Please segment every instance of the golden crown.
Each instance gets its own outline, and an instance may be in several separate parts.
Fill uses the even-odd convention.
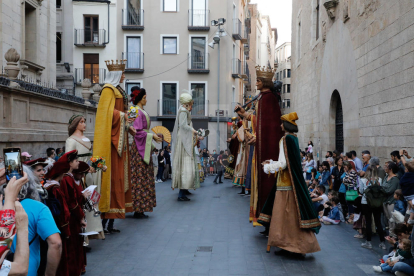
[[[116,60],[116,63],[114,63],[114,60],[109,61],[111,60],[106,60],[105,62],[107,67],[109,71],[124,71],[126,66],[126,61],[128,60]],[[110,62],[112,61],[112,63]]]
[[[267,79],[272,80],[276,71],[275,69],[267,68],[264,65],[262,69],[260,66],[256,66],[256,77],[259,78]]]

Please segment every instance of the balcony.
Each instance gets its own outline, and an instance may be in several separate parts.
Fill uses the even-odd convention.
[[[241,69],[242,65],[240,59],[233,59],[232,62],[232,77],[235,78],[241,78],[241,74],[242,70]]]
[[[179,101],[178,101],[174,99],[164,98],[160,100],[158,100],[158,113],[157,111],[158,116],[169,116],[173,118],[175,117],[177,113],[177,109],[179,105]]]
[[[106,47],[106,30],[104,29],[95,30],[87,29],[75,29],[74,45],[80,47]]]
[[[122,29],[125,30],[144,30],[144,11],[143,9],[139,10],[137,10],[131,5],[129,5],[127,9],[123,9],[122,12]]]
[[[246,61],[243,61],[242,63],[241,74],[241,78],[243,78],[243,80],[249,79],[248,78],[248,66]]]
[[[238,19],[233,19],[233,29],[232,36],[234,40],[241,40],[242,38],[242,24],[240,20]]]
[[[210,21],[209,19],[210,15],[210,11],[208,10],[189,10],[188,13],[188,30],[191,31],[209,31],[210,29]]]
[[[188,73],[193,74],[209,74],[210,70],[209,69],[209,54],[197,54],[192,56],[188,53]]]
[[[248,32],[248,28],[244,27],[243,29],[244,29],[242,33],[243,33],[242,37],[241,38],[241,43],[246,44],[248,44],[249,33]]]
[[[144,71],[144,53],[140,52],[123,52],[122,55],[122,59],[126,59],[127,63],[125,68],[125,72],[128,73],[143,73]]]
[[[106,72],[106,68],[93,68],[95,69],[87,68],[79,68],[75,68],[75,77],[74,82],[75,80],[76,84],[80,85],[83,79],[90,79],[92,84],[103,84],[105,79]]]

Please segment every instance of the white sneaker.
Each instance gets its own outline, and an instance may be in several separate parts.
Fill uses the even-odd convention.
[[[366,241],[366,242],[361,244],[361,248],[362,247],[369,249],[372,249],[372,245],[370,241]]]
[[[373,266],[374,271],[379,273],[383,272],[381,267],[379,266]]]
[[[381,242],[379,245],[380,248],[384,250],[388,249],[387,248],[385,244],[383,243],[385,242]]]

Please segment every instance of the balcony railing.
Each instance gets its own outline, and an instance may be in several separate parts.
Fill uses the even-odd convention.
[[[249,40],[248,38],[249,38],[248,28],[247,28],[244,26],[242,26],[242,34],[241,43],[246,44],[248,44]]]
[[[233,59],[232,62],[232,77],[235,78],[241,78],[241,74],[242,70],[241,69],[242,65],[240,59]]]
[[[143,9],[137,10],[131,6],[129,5],[127,9],[123,9],[122,12],[122,29],[127,30],[144,30],[144,11]]]
[[[241,76],[244,79],[242,80],[247,80],[248,78],[248,66],[247,61],[242,61]]]
[[[103,84],[105,79],[106,73],[106,69],[104,68],[97,68],[93,69],[87,68],[89,69],[81,68],[75,68],[75,81],[77,84],[81,84],[82,80],[86,79],[90,79],[92,84]]]
[[[144,53],[140,52],[123,52],[122,55],[122,59],[126,59],[127,61],[126,65],[125,72],[134,73],[143,73],[144,71]]]
[[[210,72],[209,67],[209,54],[196,54],[192,55],[188,54],[188,73],[203,74],[207,74]]]
[[[188,30],[197,31],[209,31],[210,29],[210,21],[209,19],[210,15],[210,11],[208,10],[197,10],[193,9],[188,11]]]
[[[106,37],[106,30],[104,29],[100,29],[95,31],[90,29],[75,29],[75,33],[74,42],[75,46],[82,47],[105,47]]]
[[[233,30],[232,35],[233,39],[237,40],[241,40],[242,38],[242,23],[239,19],[235,18],[237,19],[233,19]]]
[[[177,114],[177,110],[178,104],[177,100],[173,99],[162,99],[161,102],[162,106],[161,110],[162,110],[161,116],[174,116]]]

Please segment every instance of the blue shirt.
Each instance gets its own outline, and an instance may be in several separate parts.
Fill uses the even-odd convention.
[[[356,171],[359,172],[363,169],[363,164],[361,160],[357,157],[356,156],[354,160],[353,158],[354,165],[355,163]]]
[[[329,185],[328,181],[330,176],[331,176],[331,174],[329,170],[326,171],[325,170],[322,174],[322,177],[320,185],[328,186]]]
[[[37,232],[38,237],[34,240],[30,246],[29,270],[27,275],[32,276],[36,276],[40,263],[40,244],[39,237],[45,240],[51,235],[56,233],[60,233],[58,228],[48,207],[42,203],[31,199],[24,199],[21,203],[26,213],[27,213],[29,225],[28,226],[29,238],[29,242],[33,240]],[[13,242],[11,249],[12,252],[15,252],[16,247],[16,243],[17,235]]]
[[[367,165],[363,166],[362,171],[366,172],[367,168],[368,168],[369,164],[365,164]]]

